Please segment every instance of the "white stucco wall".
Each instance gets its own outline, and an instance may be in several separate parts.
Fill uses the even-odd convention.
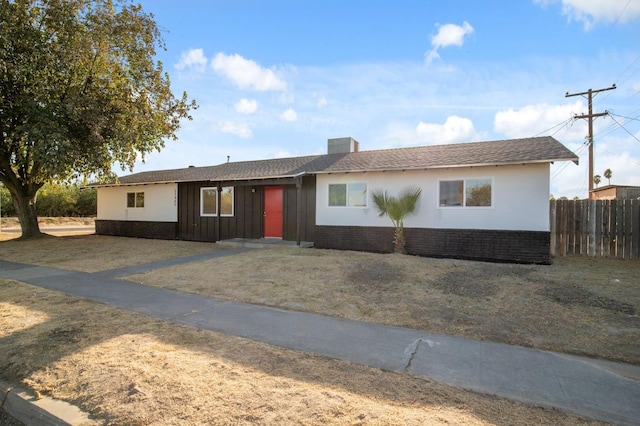
[[[549,231],[549,163],[493,167],[456,168],[436,170],[374,173],[323,174],[317,176],[316,209],[316,225],[339,226],[392,226],[388,217],[379,218],[369,198],[367,208],[328,207],[328,185],[332,183],[365,182],[368,184],[368,191],[378,188],[387,190],[392,195],[397,195],[400,190],[408,185],[413,185],[422,188],[421,204],[419,214],[405,219],[405,227],[422,227],[429,228]],[[438,192],[439,180],[471,179],[469,178],[488,178],[493,180],[492,191],[493,203],[491,207],[439,207]]]
[[[174,183],[169,184],[163,184],[141,185],[110,187],[102,187],[97,189],[97,220],[146,221],[171,222],[177,222],[177,208],[178,186]],[[144,192],[144,208],[127,208],[127,192]]]

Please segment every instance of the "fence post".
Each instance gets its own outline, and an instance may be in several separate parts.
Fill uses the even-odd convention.
[[[596,233],[596,200],[589,200],[589,240],[588,257],[595,257],[596,247],[595,235]]]
[[[618,200],[617,202],[615,214],[616,216],[616,257],[620,259],[625,259],[624,250],[624,200]]]
[[[632,221],[632,229],[631,233],[632,237],[632,254],[630,258],[640,260],[640,199],[636,200],[632,200],[630,206]]]

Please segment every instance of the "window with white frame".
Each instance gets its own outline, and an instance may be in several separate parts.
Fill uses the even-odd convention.
[[[439,180],[439,207],[492,207],[492,189],[493,183],[491,178],[474,178],[473,179],[443,180]]]
[[[355,182],[352,183],[328,184],[328,205],[331,207],[367,207],[367,184],[363,182]]]
[[[200,189],[200,216],[218,216],[218,196],[216,187],[204,187]],[[221,216],[234,216],[234,187],[221,187],[220,202],[221,207],[220,212]]]
[[[144,192],[128,192],[127,195],[127,208],[144,208]]]

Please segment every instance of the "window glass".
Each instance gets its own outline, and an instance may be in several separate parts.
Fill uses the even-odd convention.
[[[354,182],[356,183],[340,184],[329,184],[329,206],[334,207],[367,207],[367,184],[362,182]]]
[[[222,187],[221,202],[221,215],[226,215],[231,216],[234,214],[233,207],[233,187]]]
[[[144,208],[144,192],[130,192],[128,193],[127,194],[127,208]]]
[[[440,181],[439,194],[439,206],[462,206],[463,194],[463,186],[464,184],[462,180],[458,180],[454,181]]]
[[[347,185],[348,199],[348,205],[354,207],[367,207],[367,185],[364,183],[351,183]]]
[[[329,184],[329,206],[346,206],[346,184]]]
[[[452,180],[439,182],[439,207],[449,206],[480,207],[492,207],[492,180],[489,178],[482,178],[480,179]]]
[[[489,179],[470,179],[465,181],[466,192],[465,193],[466,198],[465,205],[468,206],[491,206],[492,193],[491,180]]]
[[[201,188],[201,216],[215,216],[218,214],[217,203],[217,188]],[[221,216],[233,216],[234,212],[234,191],[233,187],[223,187],[221,194]]]
[[[201,216],[213,215],[217,215],[217,192],[216,188],[201,188]]]

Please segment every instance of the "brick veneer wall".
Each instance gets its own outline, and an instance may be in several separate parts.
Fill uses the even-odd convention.
[[[177,222],[159,222],[137,221],[100,220],[95,220],[95,224],[96,234],[103,235],[119,236],[145,238],[158,239],[178,239],[177,226]]]
[[[500,262],[550,264],[550,233],[534,231],[477,230],[457,229],[405,228],[406,248],[409,254],[433,257],[441,257]],[[314,244],[318,248],[355,250],[388,253],[393,251],[393,228],[343,226],[316,226]]]

